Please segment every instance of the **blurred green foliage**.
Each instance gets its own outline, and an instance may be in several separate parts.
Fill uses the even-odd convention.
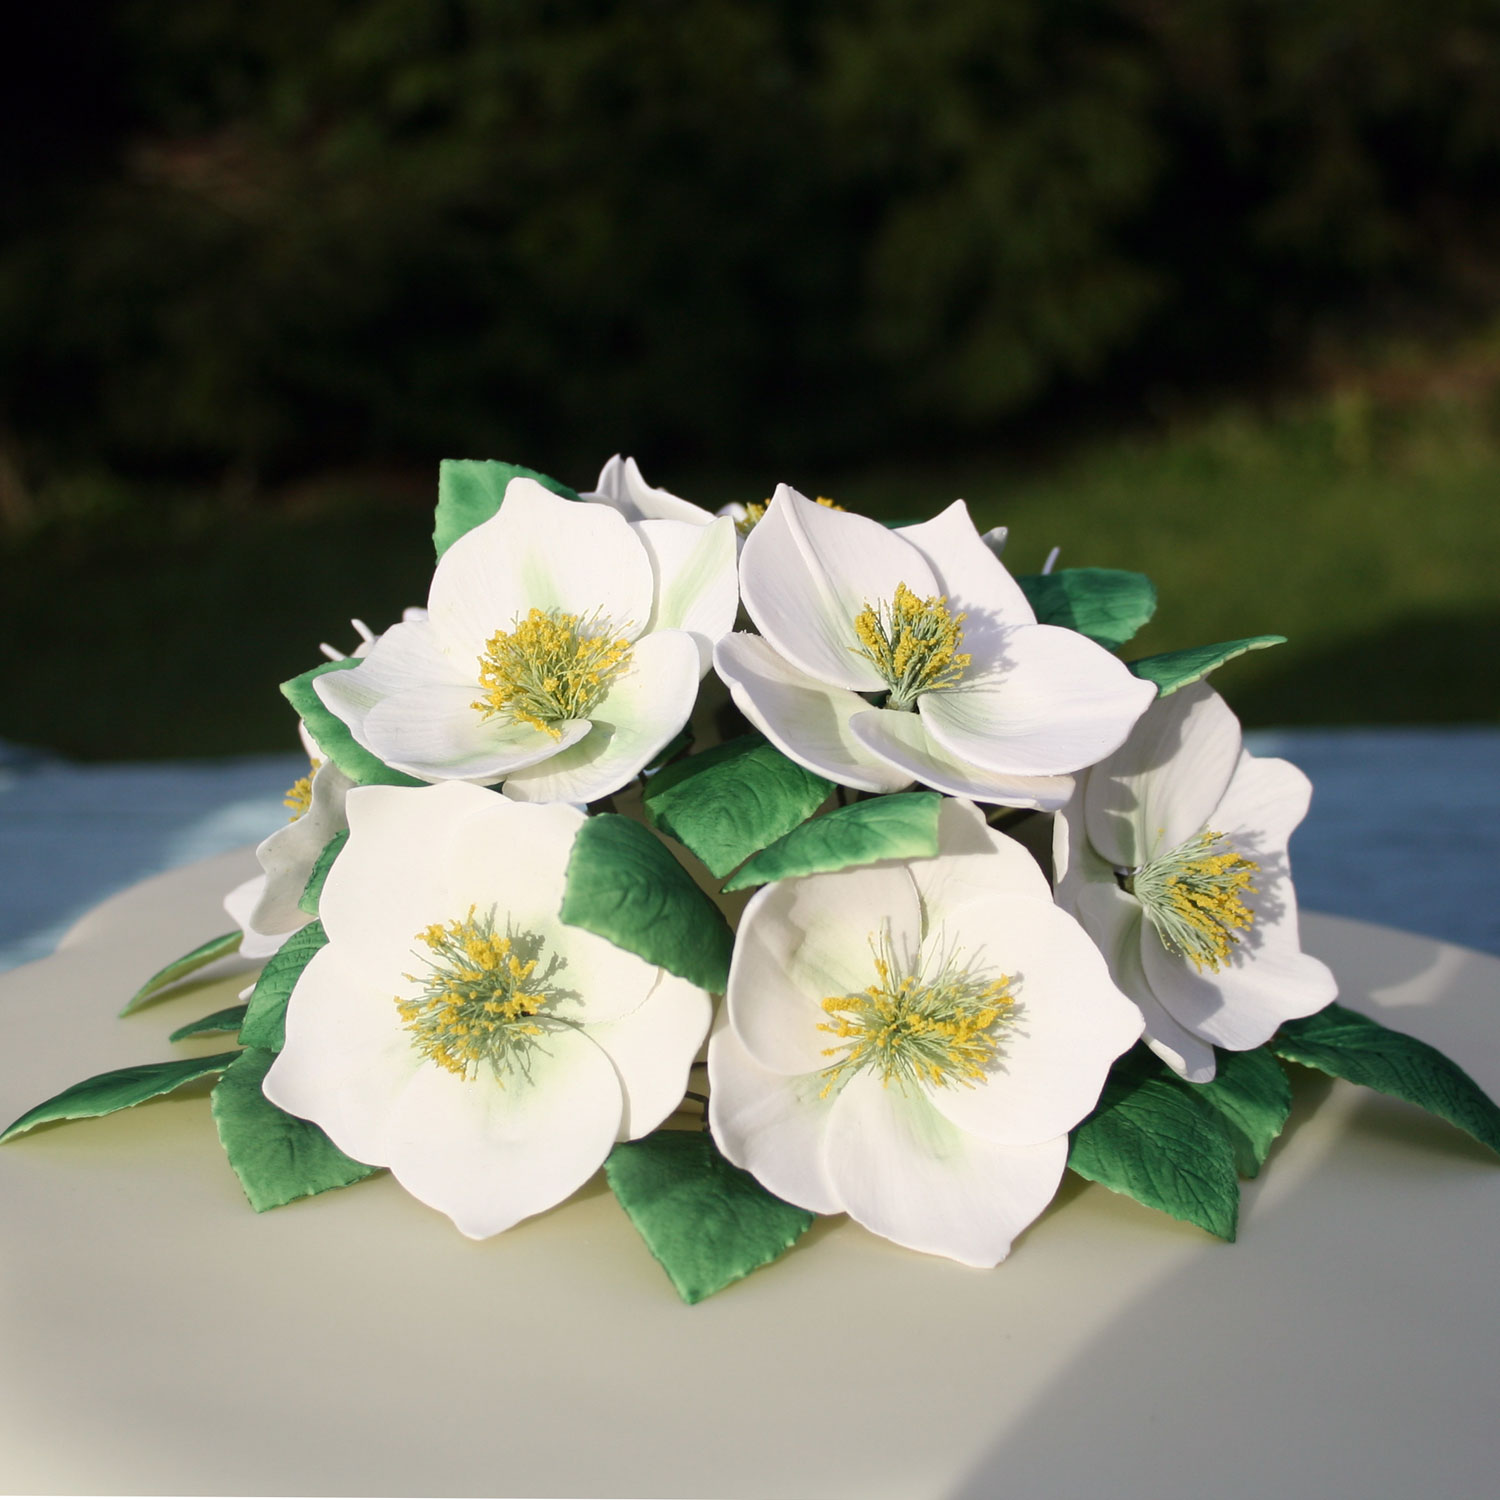
[[[772,467],[987,444],[1081,395],[1128,408],[1146,391],[1238,378],[1301,357],[1324,329],[1384,316],[1458,319],[1500,303],[1500,223],[1492,187],[1500,160],[1500,9],[1478,0],[615,0],[51,0],[8,31],[10,84],[0,110],[0,523],[25,521],[90,472],[219,485],[232,497],[326,468],[472,455],[509,457],[584,479],[616,447],[642,454],[650,474],[683,463]]]

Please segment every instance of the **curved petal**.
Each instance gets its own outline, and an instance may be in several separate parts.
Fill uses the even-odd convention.
[[[872,709],[861,700],[861,711],[849,721],[848,734],[871,756],[877,756],[912,779],[946,794],[1006,806],[1047,810],[1060,806],[1072,793],[1073,781],[1070,776],[1026,776],[997,773],[972,765],[951,754],[929,734],[919,714],[886,709]]]
[[[621,1084],[607,1056],[580,1030],[550,1030],[533,1056],[529,1078],[514,1077],[502,1086],[486,1073],[471,1082],[431,1064],[412,1074],[396,1102],[388,1130],[386,1165],[412,1196],[448,1215],[463,1234],[485,1239],[564,1200],[585,1183],[601,1165],[615,1141],[622,1108]]]
[[[775,883],[755,893],[741,918],[728,981],[727,1009],[740,1038],[763,1066],[788,1074],[815,1073],[829,1066],[829,1043],[823,999],[860,992],[876,979],[871,938],[886,931],[898,953],[915,955],[921,940],[921,915],[915,887],[905,867],[875,865]]]
[[[613,630],[632,640],[644,630],[652,608],[653,576],[645,550],[623,517],[608,507],[566,501],[528,478],[514,478],[497,513],[456,540],[437,563],[429,598],[430,625],[456,660],[478,660],[496,631],[509,630],[533,608],[607,620]]]
[[[788,661],[817,680],[854,691],[879,692],[888,688],[884,678],[862,655],[854,621],[867,606],[890,600],[902,582],[920,597],[941,592],[923,554],[882,525],[863,516],[816,505],[785,485],[780,485],[764,515],[745,542],[741,556],[741,594],[749,614],[767,641]]]
[[[929,562],[954,613],[962,610],[965,650],[987,660],[995,649],[995,637],[1009,626],[1036,624],[1035,615],[1022,590],[1004,566],[997,553],[976,530],[964,501],[958,500],[930,520],[917,525],[897,528],[897,534],[917,548]]]
[[[665,520],[644,520],[633,527],[649,555],[655,580],[655,602],[647,630],[680,629],[691,635],[700,652],[699,678],[712,666],[714,645],[733,628],[738,609],[737,541],[734,523],[725,517],[702,524]]]
[[[1096,762],[1119,746],[1155,695],[1154,685],[1134,676],[1121,662],[1079,633],[1049,625],[1029,625],[995,633],[996,652],[973,677],[952,688],[926,692],[918,700],[918,710],[932,738],[954,756],[994,772],[1025,775],[1066,775]]]
[[[907,1096],[866,1074],[851,1079],[838,1098],[826,1127],[826,1173],[849,1214],[871,1231],[912,1249],[943,1255],[967,1265],[989,1268],[1005,1258],[1015,1238],[1038,1216],[1054,1196],[1066,1164],[1067,1136],[1029,1146],[998,1146],[952,1126],[921,1094]]]
[[[251,918],[265,891],[267,877],[262,874],[253,877],[230,890],[223,899],[223,908],[243,934],[239,951],[243,957],[255,959],[269,957],[279,949],[288,934],[282,931],[268,933],[251,926]]]
[[[1124,744],[1090,772],[1084,795],[1084,817],[1088,838],[1101,857],[1126,870],[1148,862],[1204,829],[1222,798],[1239,761],[1241,746],[1240,724],[1216,692],[1205,683],[1197,683],[1151,704]]]
[[[714,519],[710,512],[662,488],[647,484],[635,459],[615,454],[606,463],[601,471],[594,491],[581,495],[580,499],[593,503],[610,505],[631,522],[652,519],[665,519],[704,525]]]
[[[1114,985],[1103,956],[1077,922],[1048,901],[1008,896],[968,909],[969,921],[954,925],[949,941],[973,954],[976,965],[1008,975],[1019,1011],[1003,1033],[997,1062],[985,1081],[968,1088],[955,1085],[929,1091],[935,1108],[959,1128],[992,1141],[1012,1145],[1032,1145],[1065,1134],[1095,1106],[1112,1062],[1135,1042],[1142,1030],[1141,1013]]]
[[[394,694],[371,707],[364,724],[364,737],[371,752],[391,767],[428,781],[459,780],[489,785],[522,768],[553,759],[584,738],[591,731],[588,720],[565,720],[553,726],[555,734],[519,721],[489,716],[475,704],[478,687],[436,683]]]
[[[659,982],[642,1004],[614,1021],[586,1026],[587,1035],[605,1052],[619,1076],[624,1105],[618,1131],[619,1140],[637,1139],[653,1130],[683,1102],[690,1069],[712,1021],[714,1004],[706,991],[662,970]]]
[[[618,790],[632,780],[682,728],[691,713],[699,684],[699,653],[692,637],[682,631],[664,630],[651,633],[634,642],[628,667],[592,711],[588,735],[545,761],[507,776],[504,785],[505,795],[519,801],[588,803]]]
[[[355,667],[325,673],[313,681],[313,689],[326,708],[347,725],[356,740],[368,749],[365,738],[365,721],[373,708],[389,696],[438,684],[477,684],[477,655],[473,661],[458,660],[445,653],[433,629],[425,620],[392,625]]]
[[[1018,896],[1051,905],[1052,897],[1046,878],[1030,853],[1016,841],[989,828],[974,804],[949,798],[940,805],[938,858],[912,861],[909,868],[922,901],[925,933],[932,936],[945,922],[965,920],[962,914],[973,906],[983,910],[995,900]]]
[[[815,1213],[830,1214],[842,1211],[843,1204],[830,1183],[823,1165],[823,1139],[834,1098],[824,1092],[824,1081],[819,1073],[787,1075],[764,1068],[744,1046],[729,1025],[717,1025],[708,1048],[710,1094],[709,1119],[714,1140],[725,1158],[757,1178],[768,1190],[784,1200]]]
[[[780,656],[765,639],[746,633],[734,633],[721,640],[715,650],[715,667],[742,712],[784,754],[815,773],[846,786],[874,792],[899,791],[911,783],[911,775],[865,747],[852,731],[852,719],[871,710],[867,701],[848,689],[827,686]]]
[[[1292,834],[1306,816],[1312,793],[1311,781],[1298,767],[1282,759],[1253,756],[1242,750],[1227,789],[1207,821],[1212,828],[1230,838],[1236,847],[1256,858],[1285,850]]]

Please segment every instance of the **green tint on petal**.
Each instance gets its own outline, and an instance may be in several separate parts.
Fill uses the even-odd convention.
[[[1217,1051],[1216,1078],[1205,1084],[1184,1083],[1184,1087],[1211,1103],[1223,1117],[1235,1154],[1238,1174],[1246,1178],[1256,1177],[1272,1145],[1284,1127],[1292,1105],[1291,1087],[1285,1073],[1273,1054],[1263,1047],[1244,1051]]]
[[[322,849],[311,871],[298,903],[299,909],[307,915],[314,917],[318,915],[318,903],[329,872],[348,839],[349,831],[346,827],[334,835]]]
[[[264,1096],[261,1084],[276,1055],[266,1049],[252,1048],[242,1053],[226,1070],[212,1094],[211,1107],[223,1147],[252,1207],[259,1212],[358,1181],[380,1169],[353,1160],[337,1149],[318,1125],[286,1113]]]
[[[1311,1016],[1284,1023],[1268,1045],[1279,1057],[1404,1100],[1453,1124],[1493,1151],[1500,1152],[1500,1110],[1466,1072],[1431,1045],[1334,1003]]]
[[[355,740],[348,726],[322,703],[313,686],[315,680],[326,673],[353,669],[360,665],[360,658],[351,657],[339,661],[327,662],[281,684],[280,689],[296,711],[319,748],[350,779],[360,785],[423,786],[423,782],[387,766]]]
[[[1157,602],[1155,587],[1147,576],[1136,572],[1095,568],[1070,568],[1043,574],[1017,576],[1016,580],[1036,615],[1039,623],[1074,629],[1111,651],[1130,640],[1153,616]]]
[[[1157,685],[1159,697],[1164,697],[1203,678],[1226,662],[1247,652],[1285,643],[1286,637],[1278,635],[1262,635],[1217,644],[1154,655],[1126,663],[1131,673]]]
[[[207,941],[153,974],[130,999],[119,1013],[123,1016],[130,1014],[174,984],[206,966],[239,950],[243,935],[238,929]]]
[[[747,861],[722,887],[726,892],[788,878],[843,869],[887,859],[934,858],[938,852],[938,822],[942,799],[936,792],[913,792],[882,796],[841,808],[802,824]]]
[[[587,819],[578,832],[566,872],[561,921],[590,932],[706,990],[721,993],[726,986],[733,935],[723,915],[661,842],[640,824],[617,814],[598,814]]]
[[[237,1051],[205,1057],[131,1066],[97,1075],[72,1086],[20,1116],[0,1134],[0,1143],[40,1125],[59,1120],[101,1117],[152,1099],[209,1075],[222,1072],[240,1055]]]
[[[436,509],[433,533],[436,555],[439,559],[456,540],[497,513],[510,480],[517,477],[530,478],[564,499],[578,500],[578,492],[554,479],[526,467],[493,460],[441,460],[439,476],[439,497]]]
[[[320,921],[313,921],[289,936],[282,946],[267,962],[251,994],[239,1038],[242,1045],[278,1052],[283,1047],[285,1038],[284,1027],[287,1002],[302,972],[315,953],[327,944],[327,936]]]
[[[1072,1132],[1068,1166],[1079,1175],[1231,1242],[1235,1238],[1239,1195],[1235,1150],[1220,1110],[1188,1090],[1143,1047],[1138,1046],[1114,1067],[1097,1109]]]
[[[649,822],[690,849],[718,877],[724,877],[749,856],[760,851],[801,825],[831,793],[834,784],[794,763],[758,734],[749,734],[667,766],[647,784],[643,799]]]
[[[616,1197],[686,1303],[694,1304],[780,1256],[810,1227],[815,1215],[772,1196],[748,1173],[727,1162],[705,1130],[659,1130],[641,1140],[617,1144],[605,1163],[605,1174]]]
[[[236,1004],[213,1013],[199,1020],[180,1027],[170,1033],[168,1040],[174,1042],[203,1034],[236,1032],[240,1029],[248,1008],[246,1004]]]

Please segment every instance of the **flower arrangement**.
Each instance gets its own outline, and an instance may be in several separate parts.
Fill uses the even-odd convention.
[[[212,1112],[229,1161],[257,1211],[350,1184],[381,1170],[478,1239],[565,1201],[600,1169],[682,1297],[692,1303],[777,1258],[822,1214],[843,1214],[901,1246],[993,1268],[1053,1198],[1066,1170],[1233,1240],[1241,1179],[1259,1172],[1292,1107],[1287,1062],[1400,1095],[1500,1150],[1500,1110],[1441,1053],[1336,1004],[1334,976],[1301,948],[1286,844],[1309,806],[1308,780],[1286,761],[1251,756],[1209,673],[1278,636],[1255,637],[1127,661],[1119,653],[1156,607],[1142,575],[1088,567],[1015,578],[1003,564],[1004,531],[979,534],[960,501],[923,523],[890,527],[781,486],[769,502],[713,514],[647,483],[633,460],[613,458],[590,493],[502,462],[443,463],[428,602],[285,685],[312,765],[287,798],[292,820],[258,846],[261,874],[225,898],[237,926],[151,977],[127,1013],[235,950],[266,963],[240,1003],[172,1034],[235,1033],[234,1050],[103,1073],[28,1111],[0,1136],[132,1106],[213,1074]]]

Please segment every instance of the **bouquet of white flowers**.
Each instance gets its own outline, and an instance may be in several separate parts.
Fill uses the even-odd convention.
[[[922,523],[890,527],[781,486],[770,501],[713,514],[646,483],[633,461],[612,459],[590,493],[504,463],[442,465],[428,604],[287,684],[312,769],[287,795],[293,820],[258,847],[262,874],[226,897],[238,927],[165,968],[128,1003],[132,1011],[234,950],[267,962],[241,1003],[172,1034],[237,1033],[237,1050],[100,1074],[27,1112],[0,1139],[52,1120],[102,1115],[217,1073],[211,1108],[229,1160],[258,1211],[357,1181],[381,1169],[477,1239],[561,1203],[600,1170],[685,1300],[696,1301],[782,1254],[820,1214],[844,1213],[896,1244],[991,1268],[1053,1198],[1066,1169],[1232,1240],[1241,1178],[1257,1174],[1292,1108],[1286,1061],[1374,1087],[1428,1108],[1500,1151],[1500,1111],[1457,1066],[1426,1045],[1334,1004],[1334,976],[1300,947],[1287,841],[1309,806],[1308,780],[1288,762],[1252,756],[1207,674],[1271,635],[1123,661],[1117,653],[1155,611],[1155,591],[1143,575],[1088,567],[1014,578],[1001,561],[1004,531],[979,534],[961,501]]]

